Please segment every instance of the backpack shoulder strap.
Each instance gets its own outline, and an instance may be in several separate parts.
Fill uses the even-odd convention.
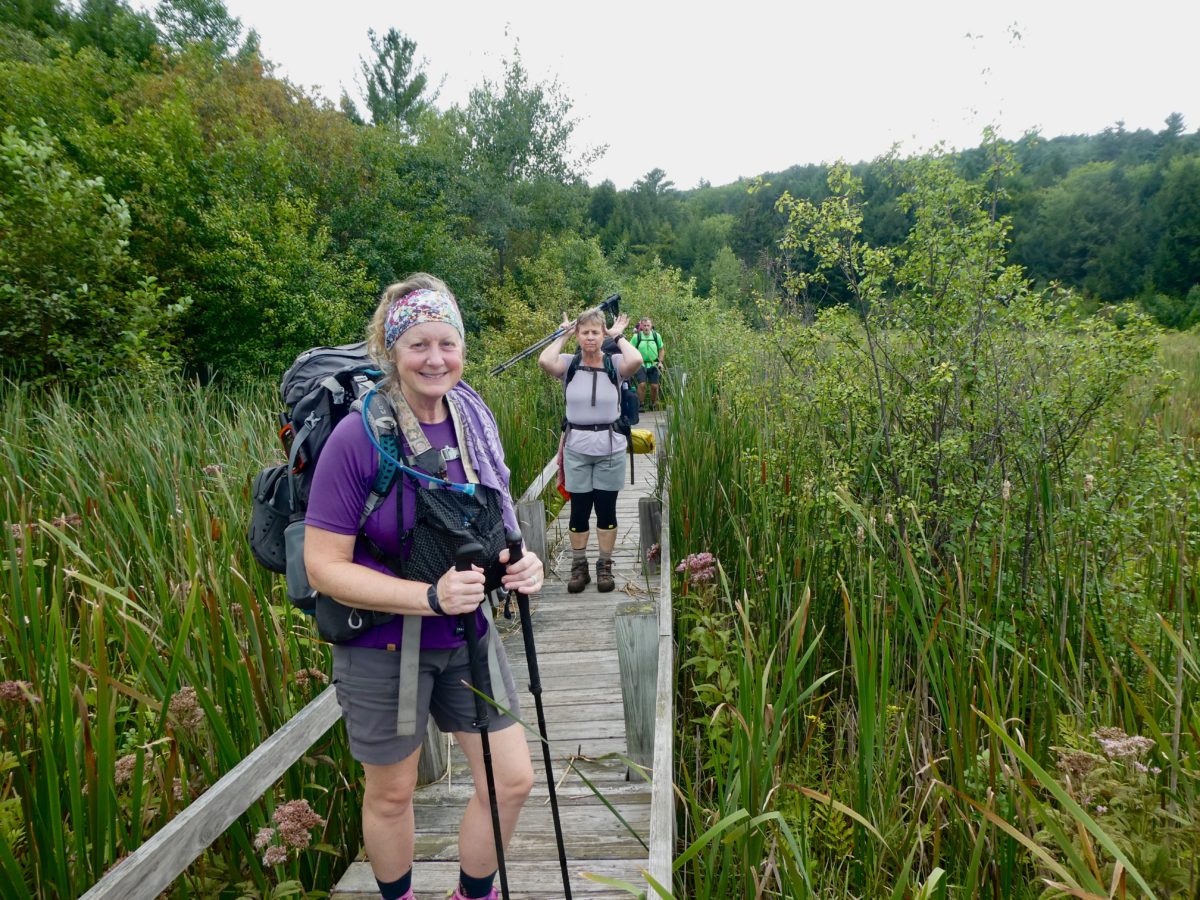
[[[613,354],[604,354],[603,363],[607,376],[614,386],[618,386],[619,378],[615,363],[613,358]]]
[[[370,515],[378,509],[390,491],[399,473],[398,467],[388,457],[397,458],[399,453],[399,444],[396,428],[396,420],[392,412],[392,408],[386,397],[378,392],[370,396],[370,402],[367,411],[367,421],[381,447],[385,450],[385,454],[378,454],[376,476],[359,518],[358,526],[361,531]]]
[[[661,335],[656,331],[652,331],[653,338],[657,345],[658,349],[662,349],[663,345],[663,341]]]
[[[582,363],[582,351],[577,351],[568,365],[566,375],[565,384],[569,385]]]

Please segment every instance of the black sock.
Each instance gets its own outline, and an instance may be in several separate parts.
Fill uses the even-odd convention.
[[[496,875],[495,872],[483,878],[474,878],[468,875],[460,869],[460,887],[464,896],[470,898],[484,898],[488,896],[492,889]]]
[[[408,892],[411,887],[412,877],[412,870],[411,868],[399,879],[389,883],[385,883],[376,879],[379,890],[383,900],[399,900]]]

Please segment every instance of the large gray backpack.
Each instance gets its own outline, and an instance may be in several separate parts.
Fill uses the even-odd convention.
[[[281,379],[281,397],[285,408],[279,417],[279,435],[289,462],[265,467],[256,475],[252,487],[252,511],[248,539],[253,556],[265,568],[286,576],[289,601],[305,612],[314,615],[319,595],[309,585],[303,562],[304,521],[314,472],[322,449],[337,423],[349,413],[353,405],[375,388],[382,375],[367,354],[365,342],[337,346],[312,348],[299,355]],[[360,519],[360,526],[387,495],[398,473],[396,466],[381,456],[376,479]],[[392,457],[397,456],[395,434],[381,436]]]

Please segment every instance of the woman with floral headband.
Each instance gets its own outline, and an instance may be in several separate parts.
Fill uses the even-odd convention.
[[[524,730],[515,726],[520,707],[502,645],[481,609],[485,596],[485,571],[477,565],[465,572],[439,562],[437,571],[420,573],[431,541],[441,541],[416,513],[425,497],[462,498],[469,493],[437,490],[438,486],[474,484],[469,502],[492,504],[510,530],[518,525],[508,489],[509,476],[494,417],[477,393],[463,382],[464,330],[457,302],[443,281],[420,273],[386,289],[367,332],[368,348],[386,377],[382,388],[399,420],[411,416],[401,449],[409,460],[416,458],[413,441],[427,442],[419,458],[437,460],[441,468],[428,483],[402,474],[387,497],[360,527],[360,516],[373,486],[380,456],[362,417],[350,414],[337,425],[322,451],[312,486],[306,519],[305,563],[312,586],[338,603],[364,612],[367,621],[385,620],[333,648],[333,673],[353,755],[364,767],[363,830],[365,847],[383,899],[413,898],[414,792],[421,744],[431,712],[442,731],[454,734],[470,764],[475,786],[459,829],[460,879],[453,898],[496,898],[497,857],[474,694],[469,687],[472,661],[455,624],[460,616],[474,616],[481,640],[477,664],[491,672],[485,692],[512,713],[491,712],[487,723],[502,839],[508,843],[534,778]],[[544,580],[542,562],[530,551],[510,566],[506,548],[496,556],[503,588],[538,593]]]

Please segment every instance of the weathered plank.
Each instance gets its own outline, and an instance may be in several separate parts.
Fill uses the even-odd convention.
[[[655,697],[657,657],[657,617],[653,602],[628,601],[619,605],[616,612],[617,652],[620,666],[624,724],[628,743],[628,757],[637,765],[648,766],[652,764],[655,723]]]
[[[82,900],[152,900],[171,884],[177,877],[305,753],[341,716],[334,687],[330,686],[139,848],[115,866],[83,896]]]

